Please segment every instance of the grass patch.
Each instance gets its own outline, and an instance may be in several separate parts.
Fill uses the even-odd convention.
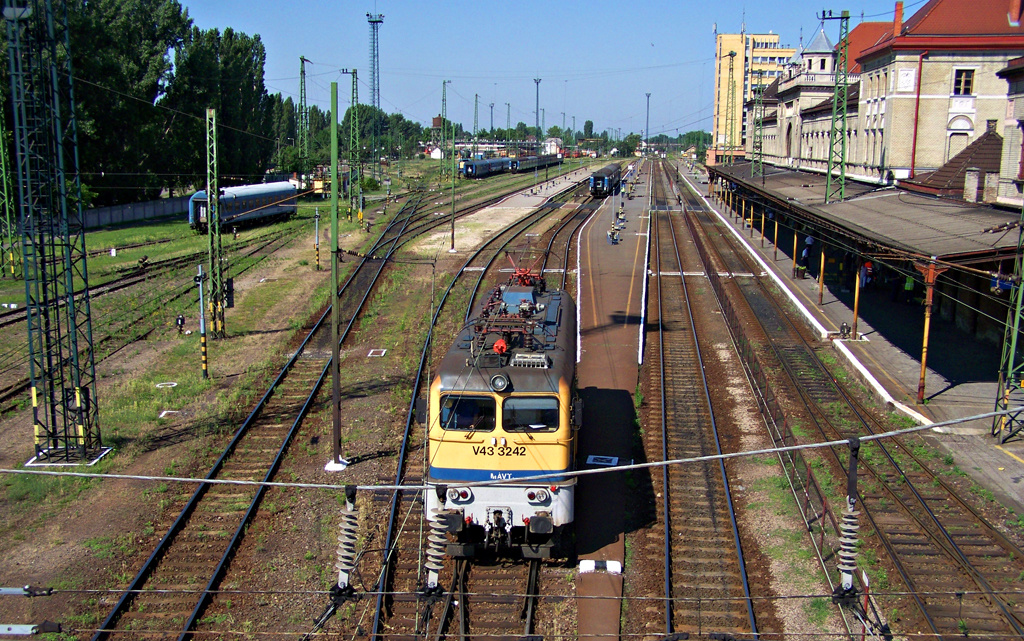
[[[803,609],[809,620],[812,624],[820,628],[824,626],[829,610],[830,601],[822,597],[815,597],[804,603]]]

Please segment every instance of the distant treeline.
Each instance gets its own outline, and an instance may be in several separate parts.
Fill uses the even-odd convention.
[[[166,190],[176,195],[206,185],[206,109],[217,109],[220,185],[260,182],[269,169],[285,174],[299,170],[297,99],[268,93],[264,80],[266,51],[259,35],[250,35],[230,29],[198,29],[178,0],[67,0],[83,192],[87,206],[104,206],[155,199]],[[418,151],[418,144],[438,134],[402,117],[360,103],[358,110],[362,159],[368,161],[375,156],[408,156]],[[309,107],[311,165],[328,164],[330,148],[329,114],[317,106]],[[7,143],[13,159],[8,64],[0,65],[0,89],[8,131]],[[480,131],[480,138],[522,140],[539,132],[520,121],[513,130]],[[546,134],[565,139],[594,138],[593,122],[587,121],[583,132],[570,132],[552,126]],[[340,144],[343,157],[348,157],[350,108],[341,123]],[[615,143],[622,153],[632,153],[640,139],[635,133]],[[352,91],[348,76],[342,76],[339,85],[340,104],[346,104]],[[294,87],[289,93],[299,94],[299,60],[295,61],[295,79],[279,81]],[[707,145],[699,132],[689,132],[680,138]],[[378,147],[371,150],[371,133],[376,127]],[[467,134],[459,124],[453,124],[460,139]],[[608,143],[608,132],[603,132],[601,143]]]

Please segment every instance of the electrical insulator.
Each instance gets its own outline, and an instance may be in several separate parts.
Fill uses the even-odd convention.
[[[841,574],[842,589],[847,592],[853,588],[853,573],[856,569],[856,562],[859,524],[858,520],[859,512],[854,510],[849,503],[842,513],[840,529],[840,547],[838,568]]]
[[[339,528],[336,569],[338,570],[338,587],[343,589],[349,586],[349,576],[355,565],[358,524],[358,513],[355,508],[354,490],[351,497],[347,496],[346,507],[341,513],[341,520]],[[345,491],[348,495],[348,487]]]
[[[427,539],[426,554],[427,559],[423,566],[428,570],[427,587],[432,589],[438,585],[439,573],[443,566],[443,562],[447,541],[446,534],[446,524],[439,516],[439,509],[432,510],[434,517],[428,521],[430,529]]]

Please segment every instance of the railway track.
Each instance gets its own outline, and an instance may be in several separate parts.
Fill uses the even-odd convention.
[[[873,531],[910,595],[909,601],[917,609],[921,626],[940,638],[964,637],[1000,639],[1024,635],[1024,598],[1005,592],[1019,592],[1019,577],[1024,575],[1024,553],[961,499],[953,489],[930,470],[926,462],[898,439],[890,443],[878,442],[863,446],[860,462],[859,509],[863,512],[861,532]],[[822,439],[859,437],[880,431],[868,412],[853,400],[853,395],[837,383],[837,377],[825,366],[804,330],[795,323],[757,279],[735,279],[715,285],[738,303],[736,325],[742,325],[752,341],[759,341],[770,350],[763,365],[786,373],[791,393],[803,406],[803,414]],[[720,240],[712,250],[730,271],[755,271],[740,249]],[[726,238],[710,214],[702,208],[689,222],[698,221],[708,238]],[[828,453],[833,473],[845,482],[845,450],[834,449]]]
[[[95,641],[112,637],[185,638],[193,633],[250,521],[258,509],[266,486],[203,485],[198,487],[178,516],[172,520],[165,534],[93,637]],[[312,346],[329,330],[327,326],[330,310],[324,313],[257,404],[208,473],[206,478],[257,481],[272,481],[290,443],[327,376],[329,360]],[[383,261],[364,260],[342,287],[348,324],[344,334],[349,332],[370,288],[363,279],[375,280],[383,266]],[[397,244],[419,201],[408,201],[408,214],[399,213],[382,236]],[[206,583],[201,591],[195,591],[197,578]],[[374,274],[372,262],[380,263]]]
[[[723,462],[661,468],[660,519],[663,523],[664,585],[664,632],[719,633],[743,634],[757,631],[725,466]],[[670,212],[662,210],[666,205],[660,171],[655,174],[652,219],[652,263],[656,272],[651,323],[656,323],[661,387],[661,425],[644,433],[645,447],[649,461],[704,456],[722,452],[721,448],[677,240]]]
[[[509,596],[515,593],[524,594],[528,584],[509,577],[519,572],[516,565],[469,566],[446,561],[445,573],[451,573],[453,588],[474,594],[471,620],[468,607],[456,608],[451,599],[441,608],[436,607],[441,600],[439,590],[424,590],[424,552],[429,529],[423,510],[423,498],[420,492],[398,491],[392,494],[389,520],[384,534],[386,557],[379,581],[376,609],[370,633],[372,637],[394,639],[448,638],[441,631],[449,626],[453,617],[458,616],[460,629],[487,629],[491,635],[512,618],[508,611]],[[551,207],[543,206],[532,214],[499,230],[464,262],[441,297],[431,323],[431,334],[437,326],[446,304],[454,299],[468,299],[458,327],[468,319],[475,299],[486,275],[510,245],[550,214]],[[411,454],[422,455],[425,446],[423,430],[411,430],[413,407],[410,407],[395,485],[422,484],[425,461],[407,460]],[[423,386],[423,374],[430,355],[428,337],[414,389]],[[499,594],[502,598],[480,598],[481,594]],[[508,634],[517,639],[521,632],[509,629]],[[466,276],[475,271],[480,273],[476,280]],[[450,316],[455,310],[445,313]]]
[[[137,274],[111,285],[112,289],[102,291],[109,293],[124,290],[131,286],[140,284],[147,287],[141,298],[120,302],[113,311],[98,315],[93,321],[93,328],[104,327],[105,331],[96,331],[93,346],[98,363],[134,342],[146,338],[160,326],[151,320],[156,307],[163,308],[196,293],[191,277],[183,278],[178,270],[194,266],[201,255],[170,259],[176,269],[166,267],[160,275],[163,279],[152,273]],[[19,343],[0,355],[0,377],[11,381],[0,387],[0,414],[14,408],[22,395],[28,391],[30,382],[27,377],[11,380],[10,373],[25,368],[28,362],[25,343]],[[236,278],[257,267],[260,263],[293,240],[294,234],[271,234],[235,258],[250,261],[241,267],[228,268],[229,277]],[[25,311],[20,309],[17,313],[21,322],[25,321]],[[167,280],[167,276],[178,276],[172,280]]]
[[[200,485],[181,512],[167,526],[168,530],[93,637],[97,640],[113,637],[184,638],[220,630],[215,618],[203,619],[218,585],[228,576],[230,559],[244,536],[246,527],[258,510],[265,487]],[[284,454],[313,403],[328,371],[330,344],[324,326],[331,312],[327,309],[244,422],[208,474],[208,479],[272,480],[281,465]],[[408,200],[341,288],[342,316],[349,319],[341,338],[347,337],[391,255],[415,236],[446,222],[421,212],[421,196]],[[485,206],[490,200],[464,209],[463,213]],[[202,581],[206,584],[200,592],[196,590]]]

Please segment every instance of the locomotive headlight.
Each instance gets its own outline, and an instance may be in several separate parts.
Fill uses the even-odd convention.
[[[491,377],[490,384],[491,389],[496,392],[502,392],[506,390],[510,387],[510,381],[507,375],[500,373]]]
[[[549,492],[543,488],[529,488],[526,492],[527,499],[531,502],[543,503],[549,500],[550,496]]]
[[[469,488],[450,488],[447,493],[447,498],[452,501],[456,502],[461,501],[467,501],[471,499],[472,493]]]

